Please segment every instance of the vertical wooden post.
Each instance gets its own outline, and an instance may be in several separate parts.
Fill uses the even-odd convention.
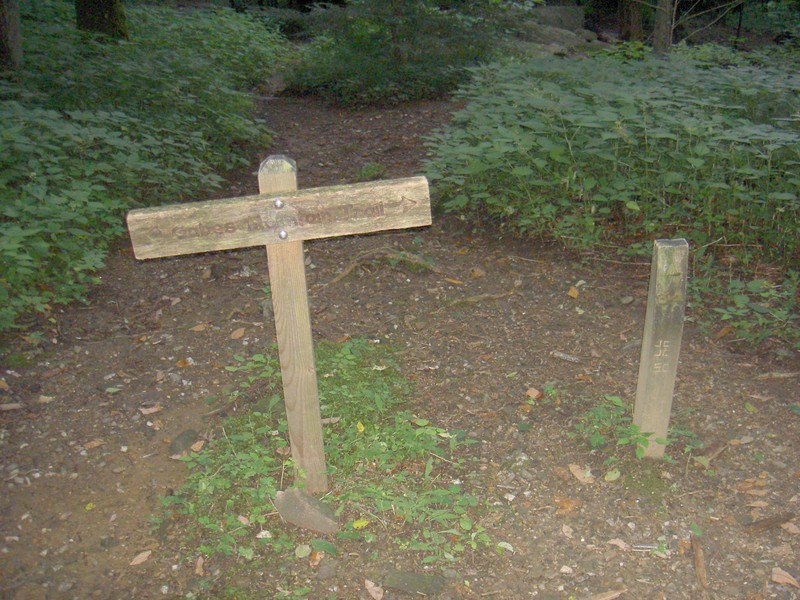
[[[310,494],[325,492],[328,488],[317,383],[306,281],[302,240],[266,245],[269,274],[291,449],[297,470],[296,476]],[[283,156],[270,156],[261,163],[258,174],[259,189],[262,194],[278,194],[297,190],[297,175],[295,162]]]
[[[684,239],[655,241],[652,262],[636,398],[633,421],[643,433],[653,432],[649,445],[644,451],[644,457],[662,458],[666,446],[655,439],[665,440],[667,436],[683,327],[686,298],[686,286],[688,271],[688,244]]]

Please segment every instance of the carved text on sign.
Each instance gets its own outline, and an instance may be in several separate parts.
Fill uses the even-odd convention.
[[[430,204],[427,180],[422,176],[374,183],[313,189],[287,193],[279,197],[260,195],[132,211],[128,216],[128,224],[137,258],[150,258],[240,248],[284,241],[298,241],[430,225]]]

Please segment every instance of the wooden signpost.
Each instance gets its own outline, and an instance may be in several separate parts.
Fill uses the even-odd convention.
[[[666,445],[656,440],[665,440],[667,436],[684,321],[688,267],[688,243],[682,239],[672,240],[655,240],[652,262],[636,398],[634,409],[633,422],[644,433],[652,433],[648,447],[644,449],[644,457],[662,458]]]
[[[311,494],[327,491],[327,480],[302,243],[306,240],[431,225],[428,183],[424,177],[417,177],[297,191],[297,175],[295,162],[283,156],[269,156],[260,166],[258,175],[260,195],[135,210],[128,213],[127,222],[136,259],[146,259],[266,245],[268,266],[292,456],[297,470],[296,477]]]

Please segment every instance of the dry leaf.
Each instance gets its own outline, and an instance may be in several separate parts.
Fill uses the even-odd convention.
[[[0,379],[0,390],[4,391],[8,391],[10,388],[4,379]]]
[[[571,477],[569,473],[565,468],[558,466],[553,467],[553,472],[556,477],[562,481],[570,481]]]
[[[579,501],[567,497],[557,496],[553,498],[553,502],[557,507],[556,515],[569,514],[578,508],[583,504]]]
[[[231,333],[230,338],[230,339],[237,340],[243,337],[245,333],[245,329],[244,327],[240,327]]]
[[[194,572],[196,575],[201,577],[204,576],[204,560],[203,556],[199,556],[197,560],[195,566]]]
[[[188,359],[181,359],[175,362],[177,367],[182,368],[188,367],[191,363]]]
[[[723,327],[715,336],[715,340],[717,341],[734,332],[734,328],[728,325],[728,326]]]
[[[21,403],[7,403],[3,404],[0,404],[0,411],[6,411],[17,410],[23,408],[23,404]]]
[[[760,501],[755,501],[747,504],[746,506],[748,507],[755,508],[765,508],[769,506],[769,503],[762,501],[758,500]]]
[[[463,285],[464,282],[456,279],[446,278],[443,280],[454,285]]]
[[[309,563],[310,567],[314,568],[318,566],[325,557],[325,551],[312,551],[310,556]]]
[[[544,397],[544,392],[533,387],[530,387],[526,392],[526,396],[534,400],[538,400]]]
[[[96,439],[98,440],[94,440],[84,443],[83,446],[86,449],[92,449],[103,445],[107,442],[101,439]]]
[[[575,377],[576,381],[580,381],[584,382],[593,383],[593,378],[589,375],[584,375],[579,375]]]
[[[478,267],[473,267],[469,270],[469,274],[472,279],[478,279],[482,278],[486,276],[486,271]]]
[[[574,299],[577,299],[579,295],[579,291],[577,287],[573,286],[571,286],[568,291],[567,295]]]
[[[608,541],[608,543],[617,547],[624,551],[630,551],[630,545],[624,541],[618,538],[615,538]]]
[[[149,550],[142,552],[135,557],[129,564],[129,566],[134,566],[139,565],[147,561],[152,553],[152,550]]]
[[[280,447],[276,448],[275,452],[281,456],[288,456],[291,452],[291,450],[289,446],[283,446],[285,447]]]
[[[574,530],[569,526],[565,524],[563,524],[561,528],[561,532],[563,535],[569,539],[572,539],[573,537]]]
[[[580,482],[585,484],[589,484],[594,482],[595,478],[591,473],[589,469],[580,466],[576,464],[569,464],[568,467],[573,476]]]
[[[364,582],[366,591],[369,593],[370,597],[374,600],[382,600],[384,593],[382,587],[367,579],[366,578]]]
[[[155,419],[155,420],[146,422],[148,423],[146,424],[154,430],[157,431],[161,430],[163,426],[163,422],[159,419]]]
[[[145,406],[141,406],[139,409],[142,415],[147,415],[155,413],[161,411],[162,407],[159,402],[151,405]]]
[[[772,581],[779,584],[788,585],[798,588],[800,588],[800,584],[794,577],[784,570],[779,567],[774,567],[772,570],[771,577]]]
[[[198,452],[203,448],[205,444],[205,440],[198,440],[198,441],[191,445],[190,448],[193,452]]]
[[[789,522],[790,523],[785,523],[780,526],[781,528],[791,534],[795,535],[800,534],[800,527],[799,527],[793,523]]]
[[[242,515],[238,515],[240,516],[237,516],[237,519],[241,524],[245,526],[249,526],[251,524],[248,518]]]
[[[190,328],[190,331],[197,332],[201,332],[207,329],[208,328],[208,324],[202,323]]]
[[[767,486],[768,484],[765,478],[761,478],[757,479],[749,479],[736,483],[734,487],[736,490],[748,493],[754,488]]]

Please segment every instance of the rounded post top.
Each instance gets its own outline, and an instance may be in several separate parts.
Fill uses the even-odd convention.
[[[297,170],[296,162],[292,159],[284,155],[271,155],[262,161],[259,167],[259,173],[264,172],[274,173],[291,172],[296,172]]]

